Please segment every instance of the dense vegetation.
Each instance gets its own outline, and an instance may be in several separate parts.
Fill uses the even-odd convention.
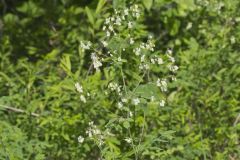
[[[129,160],[133,159],[146,160],[151,159],[158,160],[240,160],[240,21],[240,0],[96,0],[18,0],[0,0],[0,160],[60,160],[77,160],[114,159]]]

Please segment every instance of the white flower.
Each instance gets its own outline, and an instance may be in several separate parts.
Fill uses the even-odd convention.
[[[131,116],[132,118],[133,114],[130,110],[129,115],[130,118]]]
[[[172,81],[176,81],[177,80],[176,77],[172,76],[174,77],[170,77],[172,78]]]
[[[118,88],[118,84],[113,82],[110,82],[108,86],[108,88],[112,91],[119,89]]]
[[[80,100],[84,103],[86,103],[86,99],[84,95],[80,95]]]
[[[174,65],[174,66],[169,65],[171,66],[168,66],[169,70],[173,72],[176,72],[178,70],[178,66]]]
[[[118,107],[120,110],[123,106],[124,105],[120,102],[118,102]]]
[[[138,105],[140,102],[141,101],[137,98],[135,98],[134,100],[133,98],[133,103],[134,105]]]
[[[78,138],[78,142],[81,143],[85,142],[84,141],[84,137],[80,136]]]
[[[128,28],[131,29],[133,27],[133,23],[132,22],[128,22]]]
[[[111,35],[109,31],[107,31],[106,34],[107,37],[111,37],[109,36]]]
[[[116,23],[115,24],[120,26],[121,25],[121,21],[122,21],[120,17],[118,16],[116,19]]]
[[[121,100],[124,104],[125,103],[128,101],[126,98],[122,98]]]
[[[121,57],[118,57],[118,62],[122,62],[122,61]]]
[[[105,21],[106,24],[109,24],[110,22],[110,18],[107,18]]]
[[[175,62],[175,58],[169,55],[168,56],[169,60],[173,63]]]
[[[105,31],[106,27],[107,26],[103,26],[103,31]]]
[[[107,47],[108,43],[106,41],[102,41],[103,46],[106,47]]]
[[[171,54],[170,55],[172,54],[172,50],[171,49],[167,49],[167,54]]]
[[[145,58],[145,55],[142,55],[141,58],[141,62],[144,62]]]
[[[100,66],[101,68],[102,64],[99,59],[96,55],[96,53],[92,53],[91,56],[91,60],[92,58],[93,64],[95,69],[98,70],[99,68]]]
[[[140,17],[140,13],[138,12],[137,11],[135,15],[137,19],[138,18]]]
[[[129,9],[124,9],[124,15],[126,15],[127,16],[129,12]]]
[[[113,26],[111,24],[109,27],[110,32],[111,31],[113,31]]]
[[[126,138],[124,139],[127,143],[131,143],[132,141],[132,139],[130,138]]]
[[[186,30],[188,30],[192,28],[192,23],[190,21],[187,25]]]
[[[134,42],[133,38],[130,38],[130,44],[134,44]]]
[[[165,79],[162,80],[158,79],[156,83],[158,83],[156,85],[161,88],[162,92],[166,92],[167,90],[167,83]]]
[[[155,60],[156,59],[152,58],[150,60],[152,64],[155,64]]]
[[[159,58],[158,57],[157,62],[159,65],[162,64],[163,64],[163,59],[161,58]]]
[[[132,51],[136,54],[135,55],[139,56],[140,55],[141,49],[140,48],[136,48]]]
[[[160,104],[161,107],[165,106],[165,102],[166,101],[162,100],[161,99]]]
[[[88,136],[90,139],[93,135],[91,131],[92,130],[88,130],[87,129],[86,134],[88,134]]]
[[[77,82],[76,84],[75,82],[75,86],[76,90],[80,93],[83,93],[83,89],[81,85]]]
[[[148,64],[144,64],[144,67],[143,65],[144,69],[148,70],[149,69],[149,65]]]
[[[88,49],[90,49],[91,45],[91,42],[87,42],[87,44],[84,44],[81,40],[80,45],[83,50]]]

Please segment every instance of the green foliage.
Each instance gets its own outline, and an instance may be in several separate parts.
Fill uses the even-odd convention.
[[[240,128],[240,60],[239,56],[240,26],[239,0],[150,0],[136,1],[114,0],[110,1],[100,0],[80,1],[68,0],[54,1],[36,0],[22,1],[2,0],[0,6],[0,159],[18,160],[25,159],[82,159],[86,160],[99,159],[155,159],[178,160],[192,159],[196,160],[205,159],[221,160],[226,159],[240,159],[240,146],[239,142]],[[169,74],[165,66],[159,67],[151,66],[152,73],[141,74],[138,68],[140,62],[132,52],[135,46],[130,44],[127,36],[131,32],[136,43],[147,42],[147,35],[153,35],[157,51],[143,53],[150,57],[163,55],[163,61],[167,60],[165,53],[171,47],[179,68],[177,75],[177,81],[170,84],[165,96],[152,81]],[[106,33],[102,28],[107,17],[115,14],[113,9],[125,9],[137,3],[142,11],[141,17],[134,25],[134,31],[130,31],[121,26],[117,29],[122,36],[106,39]],[[91,41],[95,50],[103,52],[126,49],[127,54],[123,54],[121,64],[117,56],[105,59],[100,72],[96,72],[91,65],[91,51],[82,49],[81,42]],[[134,107],[131,102],[121,110],[117,108],[118,94],[107,93],[107,86],[112,82],[122,83],[121,68],[127,80],[127,93],[126,98],[132,98],[140,97],[140,105]],[[87,133],[91,120],[102,133],[90,139]],[[86,104],[81,100],[79,94],[74,86],[78,81],[83,87]],[[158,102],[166,97],[166,104],[162,108],[158,103],[150,101],[153,95]],[[105,136],[104,145],[100,145],[100,137]],[[85,138],[83,143],[78,142],[79,135]],[[105,39],[108,43],[108,47],[102,47]],[[127,143],[129,137],[135,143]],[[134,111],[133,116],[129,116],[130,111]],[[106,128],[111,130],[111,135]]]
[[[0,153],[0,158],[3,159],[20,160],[24,159],[28,159],[43,160],[45,157],[43,153],[43,149],[46,148],[46,144],[43,143],[35,139],[30,139],[32,140],[28,141],[27,137],[19,128],[12,126],[9,124],[5,122],[0,122],[0,134],[1,132],[0,139],[0,144],[1,148]]]

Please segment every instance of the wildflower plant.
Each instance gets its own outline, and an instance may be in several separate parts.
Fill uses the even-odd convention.
[[[107,100],[111,101],[112,118],[100,129],[93,121],[90,121],[88,128],[85,133],[79,135],[78,141],[83,144],[85,139],[94,140],[101,151],[101,155],[107,159],[120,157],[124,155],[119,150],[117,146],[121,145],[127,147],[120,147],[128,154],[137,158],[143,151],[140,146],[143,145],[146,134],[148,131],[147,126],[146,111],[149,105],[154,105],[160,108],[165,106],[166,102],[166,97],[165,95],[168,91],[168,84],[172,81],[176,81],[175,74],[178,68],[175,64],[175,60],[170,49],[163,53],[155,49],[155,41],[154,37],[143,30],[141,14],[141,7],[137,5],[133,5],[128,8],[120,9],[114,9],[113,14],[106,18],[102,26],[102,30],[104,34],[97,44],[89,41],[81,41],[80,46],[82,54],[89,55],[90,61],[87,75],[87,79],[92,75],[101,75],[104,86],[101,88]],[[88,91],[89,96],[86,96],[83,86],[76,82],[75,87],[80,96],[81,103],[88,103],[96,97],[94,91]],[[97,87],[93,90],[100,89]],[[113,76],[108,76],[110,74]]]

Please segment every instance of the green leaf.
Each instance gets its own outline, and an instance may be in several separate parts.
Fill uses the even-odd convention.
[[[143,0],[143,3],[145,7],[148,11],[150,10],[153,4],[153,0]]]
[[[130,123],[128,121],[124,121],[123,124],[124,128],[128,129],[130,127]]]
[[[70,55],[66,54],[66,56],[65,54],[61,60],[60,67],[67,73],[71,73],[71,66]]]
[[[93,26],[94,24],[94,16],[92,11],[87,7],[85,7],[85,11],[87,15],[89,21]]]
[[[160,100],[161,98],[160,99],[161,94],[159,88],[154,84],[149,83],[149,84],[140,85],[138,88],[137,87],[134,93],[139,96],[144,98],[151,99],[151,98],[153,95],[155,99]]]
[[[99,0],[95,13],[98,14],[100,13],[103,7],[106,2],[106,0]]]

